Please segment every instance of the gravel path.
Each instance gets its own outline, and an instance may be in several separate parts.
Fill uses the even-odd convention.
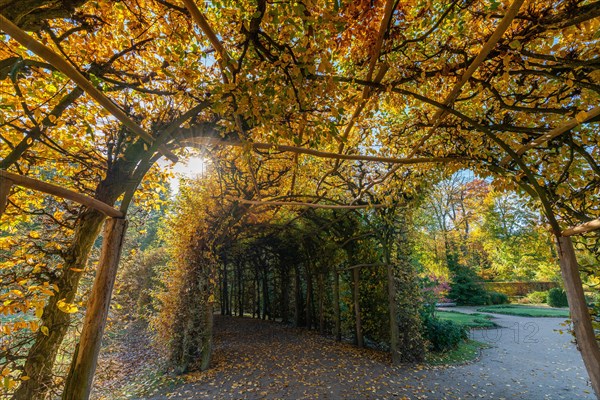
[[[470,333],[473,339],[490,344],[492,348],[484,350],[478,362],[456,368],[445,369],[437,378],[449,384],[454,382],[464,388],[472,386],[472,390],[466,389],[475,399],[477,394],[483,394],[485,398],[526,399],[530,400],[547,399],[596,399],[588,382],[587,374],[580,355],[572,341],[572,336],[567,332],[561,335],[558,330],[565,330],[563,318],[534,318],[495,314],[490,314],[495,317],[494,322],[498,324],[499,328],[488,330],[474,330]],[[469,313],[476,312],[475,308],[465,307],[456,307],[451,310]]]
[[[208,371],[187,376],[187,383],[156,396],[151,399],[418,399],[524,399],[528,400],[549,399],[594,399],[587,381],[582,361],[568,334],[561,335],[556,332],[563,320],[559,318],[528,318],[494,314],[499,329],[472,331],[473,338],[491,344],[491,348],[483,350],[479,360],[470,364],[450,367],[434,367],[412,366],[390,367],[387,354],[338,343],[305,330],[286,327],[280,324],[244,318],[220,317],[216,319],[214,367]],[[459,309],[464,312],[473,312],[473,309]]]

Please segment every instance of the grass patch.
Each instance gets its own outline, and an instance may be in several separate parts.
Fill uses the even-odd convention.
[[[110,388],[99,391],[99,399],[113,399],[117,398],[121,399],[144,398],[156,395],[160,393],[169,391],[185,383],[184,377],[180,376],[174,376],[168,375],[162,372],[150,368],[142,368],[139,375],[128,381],[121,386],[116,388]]]
[[[491,320],[493,317],[489,315],[474,313],[475,314],[468,314],[452,311],[436,311],[435,316],[442,320],[449,320],[461,325],[471,328],[490,328],[498,326],[493,322]]]
[[[479,355],[481,349],[489,348],[490,346],[484,343],[473,340],[467,340],[459,345],[457,349],[456,349],[441,353],[437,353],[429,352],[426,358],[426,362],[431,365],[463,364],[475,360]]]
[[[518,316],[531,317],[552,317],[567,318],[569,317],[569,313],[568,309],[546,307],[538,306],[540,307],[530,306],[509,304],[511,305],[496,305],[479,308],[477,311]]]

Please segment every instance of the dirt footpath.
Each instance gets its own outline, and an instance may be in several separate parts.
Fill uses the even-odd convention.
[[[214,368],[204,373],[195,373],[186,378],[189,382],[151,399],[436,399],[571,399],[593,399],[582,362],[567,333],[561,335],[554,330],[560,328],[561,318],[528,318],[496,315],[500,329],[473,332],[474,339],[486,342],[493,346],[483,351],[479,361],[466,365],[450,367],[433,367],[413,366],[391,367],[386,353],[360,349],[324,338],[312,332],[286,327],[279,324],[246,318],[220,317],[216,319]]]

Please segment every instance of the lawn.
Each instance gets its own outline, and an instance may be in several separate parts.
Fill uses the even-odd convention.
[[[449,320],[464,326],[471,328],[491,328],[496,326],[496,324],[490,320],[494,318],[488,315],[475,313],[473,314],[469,314],[461,313],[453,311],[437,311],[435,314],[437,318],[444,320]]]
[[[427,363],[432,365],[461,364],[475,360],[479,355],[481,349],[489,348],[489,345],[473,340],[467,340],[459,345],[457,349],[441,353],[430,352],[427,356]]]
[[[569,310],[566,308],[555,308],[539,306],[532,306],[508,304],[510,305],[496,305],[479,308],[478,311],[485,312],[528,317],[552,317],[569,318]]]

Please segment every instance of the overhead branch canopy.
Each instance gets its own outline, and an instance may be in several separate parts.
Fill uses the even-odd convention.
[[[574,293],[578,320],[587,313],[570,236],[598,230],[600,213],[600,37],[600,0],[347,1],[293,2],[263,0],[218,2],[154,0],[0,0],[0,77],[3,97],[0,106],[0,209],[4,219],[29,229],[41,220],[59,229],[63,241],[47,248],[27,239],[30,252],[46,251],[48,266],[63,256],[67,267],[40,274],[60,286],[60,295],[39,300],[48,334],[36,334],[30,357],[15,355],[13,364],[33,374],[16,384],[20,399],[51,396],[53,364],[31,367],[32,363],[59,354],[70,320],[55,310],[61,298],[79,299],[76,287],[104,216],[63,203],[60,210],[46,198],[10,188],[20,185],[79,202],[116,218],[123,215],[108,204],[135,204],[158,212],[169,197],[170,163],[156,163],[164,155],[174,161],[195,156],[201,177],[182,184],[178,196],[190,203],[184,207],[200,224],[192,228],[187,215],[178,222],[188,238],[195,238],[204,221],[218,216],[213,234],[180,250],[208,253],[209,242],[234,242],[245,234],[230,228],[246,218],[261,239],[276,240],[275,228],[263,236],[261,230],[273,220],[287,233],[305,224],[310,235],[323,231],[349,239],[359,217],[381,218],[417,203],[432,185],[446,177],[470,173],[488,182],[492,191],[528,194],[531,205],[544,215],[556,237],[570,293]],[[599,254],[600,236],[595,232],[576,239]],[[358,237],[372,239],[390,232],[366,229]],[[360,289],[358,265],[352,271],[355,294]],[[317,236],[304,248],[308,253],[321,245]],[[382,259],[379,246],[363,262]],[[22,258],[13,265],[33,266],[37,263]],[[361,305],[356,294],[352,310],[359,314]],[[388,277],[392,293],[394,277],[390,268]],[[199,191],[210,201],[196,201]],[[593,338],[593,329],[586,326],[587,338]],[[340,239],[349,246],[362,242]],[[593,383],[600,394],[600,376]],[[26,376],[9,372],[4,378]],[[398,314],[390,307],[390,322]],[[24,306],[24,315],[34,310]]]

